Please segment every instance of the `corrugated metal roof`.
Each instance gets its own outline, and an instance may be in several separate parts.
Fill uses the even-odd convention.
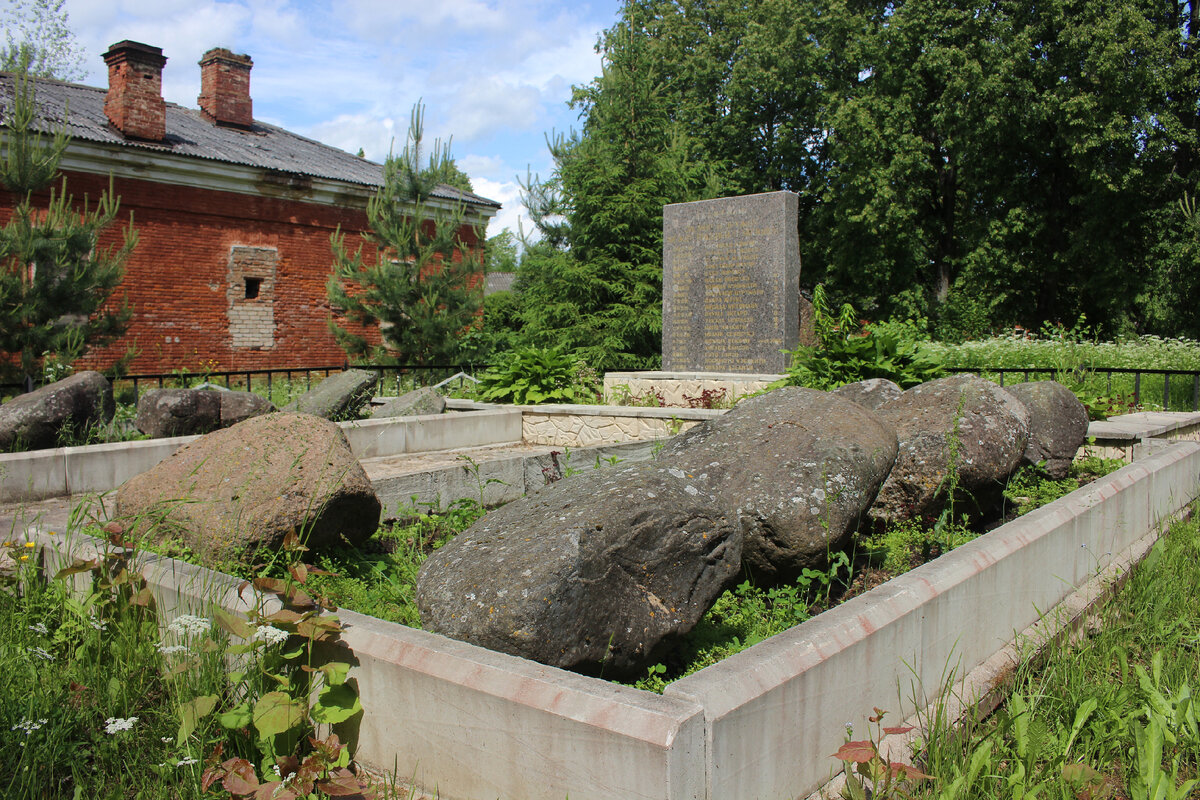
[[[108,120],[104,112],[105,89],[46,79],[38,79],[35,93],[44,130],[55,130],[64,125],[72,138],[180,156],[223,162],[368,186],[380,186],[383,179],[383,166],[278,127],[257,121],[249,130],[215,125],[199,110],[166,103],[166,134],[162,143],[127,140]],[[442,184],[433,196],[481,206],[500,207],[500,203]],[[15,77],[12,73],[0,73],[0,110],[5,112],[12,96]]]

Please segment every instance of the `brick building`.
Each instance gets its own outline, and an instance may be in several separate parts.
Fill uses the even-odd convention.
[[[103,55],[110,71],[107,90],[45,79],[36,83],[40,119],[47,128],[66,127],[72,139],[60,166],[70,195],[95,199],[113,182],[124,220],[131,214],[140,239],[113,300],[127,298],[134,310],[133,322],[121,342],[88,354],[86,366],[105,367],[133,344],[139,352],[131,367],[134,372],[193,371],[205,364],[219,370],[337,364],[345,358],[326,326],[331,313],[324,289],[331,271],[330,235],[340,226],[352,251],[366,225],[366,202],[382,182],[383,166],[253,119],[249,83],[251,58],[220,49],[209,50],[200,62],[202,89],[197,110],[163,101],[160,80],[166,60],[159,48],[123,40]],[[496,202],[443,185],[435,193],[434,202],[467,205],[467,222],[459,233],[466,245],[478,245],[477,232],[500,207]],[[7,104],[13,93],[14,75],[0,72],[0,104]],[[15,198],[0,189],[0,224],[7,221]],[[115,244],[121,237],[115,226],[107,234]]]

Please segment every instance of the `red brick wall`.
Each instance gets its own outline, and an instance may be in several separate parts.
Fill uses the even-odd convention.
[[[330,311],[324,288],[331,271],[330,236],[340,224],[351,250],[358,246],[366,222],[365,211],[333,208],[312,203],[169,186],[120,177],[113,183],[121,201],[121,220],[128,220],[131,211],[139,239],[114,300],[127,297],[134,310],[133,322],[121,342],[88,354],[81,366],[106,368],[132,344],[140,351],[130,367],[135,373],[193,370],[214,361],[213,371],[341,364],[346,358],[327,328]],[[230,256],[232,247],[276,248],[278,255],[269,299],[274,309],[274,346],[269,348],[234,348],[230,328]],[[85,195],[95,198],[108,187],[108,177],[67,172],[68,190],[78,201]],[[12,196],[0,190],[0,223],[6,222],[11,212]],[[101,245],[120,242],[120,232],[115,225]],[[463,240],[474,247],[477,243],[472,231],[464,227]],[[373,258],[373,247],[363,253]]]

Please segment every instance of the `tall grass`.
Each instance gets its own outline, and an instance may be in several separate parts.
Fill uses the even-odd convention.
[[[1132,574],[1126,586],[1102,608],[1097,621],[1076,641],[1053,645],[1043,659],[1022,666],[1008,700],[988,718],[970,721],[957,731],[935,713],[914,760],[918,769],[934,778],[902,782],[874,794],[876,798],[905,797],[959,800],[1006,798],[1126,798],[1142,800],[1194,797],[1200,770],[1200,716],[1192,702],[1192,686],[1200,687],[1200,599],[1194,590],[1200,579],[1200,525],[1195,518],[1174,524]]]
[[[1086,401],[1111,398],[1114,411],[1131,410],[1136,395],[1146,409],[1192,410],[1196,397],[1195,380],[1188,376],[1177,376],[1165,387],[1163,375],[1111,375],[1095,372],[1098,367],[1126,370],[1181,370],[1200,371],[1200,341],[1144,336],[1109,342],[1096,341],[1082,325],[1070,329],[1047,326],[1038,334],[1012,334],[958,344],[927,342],[921,345],[921,350],[947,367],[974,370],[993,380],[1000,380],[999,373],[989,370],[1008,369],[1048,370],[1030,374],[1030,380],[1055,379],[1072,389]],[[1004,378],[1006,383],[1019,382],[1025,377],[1009,373]]]

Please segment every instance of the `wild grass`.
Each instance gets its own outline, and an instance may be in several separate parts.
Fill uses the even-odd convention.
[[[1055,379],[1070,388],[1090,407],[1107,410],[1108,415],[1141,409],[1193,410],[1198,386],[1190,376],[1177,376],[1165,386],[1163,375],[1111,375],[1094,371],[1098,368],[1130,370],[1200,370],[1200,341],[1144,336],[1103,343],[1095,339],[1081,322],[1072,328],[1046,326],[1038,334],[1020,333],[961,343],[922,342],[921,351],[947,368],[971,369],[992,380],[1000,381],[999,373],[988,371],[1002,368],[1037,370],[1028,376],[1029,380]],[[1006,384],[1025,380],[1024,374],[1003,376]]]
[[[302,589],[307,569],[298,566],[287,580],[255,581],[256,588],[279,596],[283,606],[276,611],[261,605],[242,617],[214,608],[196,615],[173,612],[161,619],[154,596],[134,568],[129,548],[114,534],[100,556],[49,575],[41,568],[36,547],[9,539],[0,549],[0,691],[7,702],[0,704],[0,797],[45,800],[97,798],[309,797],[362,797],[365,784],[347,769],[349,753],[335,735],[317,737],[315,724],[347,721],[361,710],[355,691],[344,682],[349,665],[315,659],[312,644],[336,634],[338,627]],[[411,797],[393,785],[380,787],[384,796]]]
[[[936,714],[918,744],[914,764],[933,779],[902,781],[882,792],[877,784],[874,798],[901,797],[970,800],[974,798],[1124,798],[1143,800],[1193,797],[1200,773],[1200,726],[1190,687],[1200,684],[1200,601],[1194,589],[1200,579],[1200,522],[1195,519],[1175,522],[1132,574],[1126,586],[1102,607],[1097,617],[1076,640],[1052,645],[1043,658],[1023,665],[1008,700],[993,714],[957,730]],[[851,764],[870,762],[870,749],[861,743]],[[842,795],[855,798],[853,786]]]

